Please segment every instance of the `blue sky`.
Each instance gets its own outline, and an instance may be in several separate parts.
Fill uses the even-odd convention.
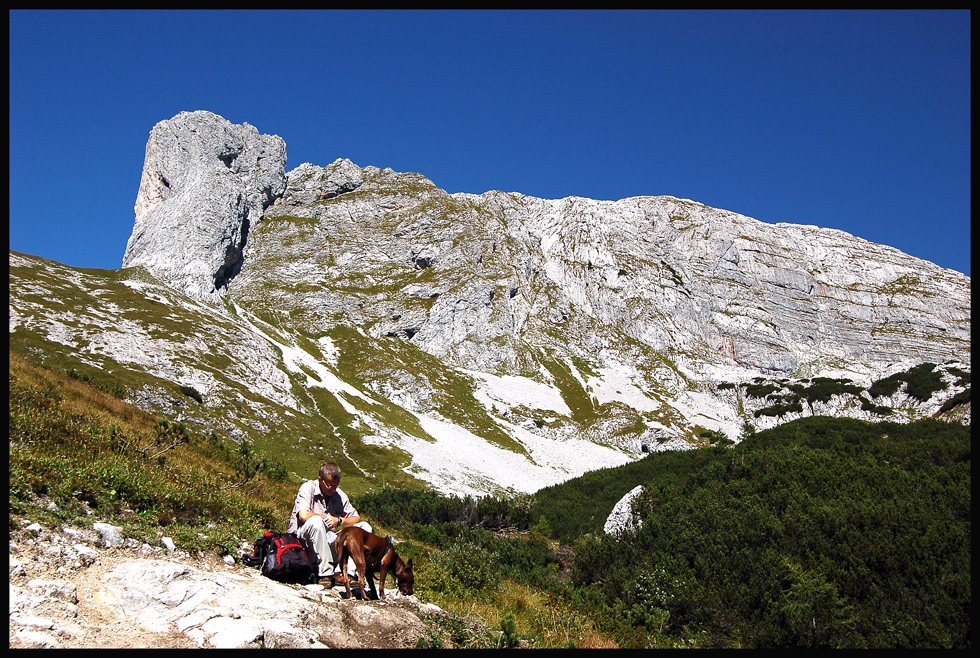
[[[576,195],[605,200],[666,193],[767,221],[834,227],[970,275],[970,13],[966,11],[731,11],[322,11],[77,11],[11,11],[10,18],[10,248],[77,267],[119,268],[132,225],[146,141],[153,124],[187,110],[205,109],[286,140],[289,170],[306,161],[323,166],[342,156],[356,163],[422,173],[448,192],[514,191],[547,199]]]

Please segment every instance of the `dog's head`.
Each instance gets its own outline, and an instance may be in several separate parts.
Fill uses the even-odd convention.
[[[413,560],[409,559],[407,563],[404,563],[399,556],[395,563],[395,578],[398,589],[403,595],[410,596],[414,594],[414,583]]]

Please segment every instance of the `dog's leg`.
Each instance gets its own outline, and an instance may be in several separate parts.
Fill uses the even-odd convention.
[[[342,541],[337,541],[340,545],[340,549],[338,557],[338,564],[345,564],[351,552],[347,545],[348,537],[345,536]],[[351,590],[349,580],[346,576],[346,570],[342,569],[341,573],[345,576],[344,580],[348,601],[351,597]]]
[[[385,583],[388,570],[388,565],[382,561],[379,570],[379,600],[385,600],[385,596],[384,591]]]
[[[378,594],[374,582],[375,570],[368,567],[366,577],[368,589],[370,590],[369,598],[378,599]],[[362,581],[362,591],[364,584]]]
[[[334,561],[330,563],[331,570],[330,571],[331,578],[335,583],[336,575],[336,570],[337,566],[348,559],[350,552],[347,546],[347,538],[343,531],[338,534],[333,543],[333,555]]]
[[[364,589],[364,583],[366,579],[366,562],[364,549],[364,545],[357,545],[352,552],[352,557],[354,561],[360,582],[360,586],[359,590],[361,600],[365,600],[366,596]],[[349,576],[347,579],[349,592],[349,580]]]

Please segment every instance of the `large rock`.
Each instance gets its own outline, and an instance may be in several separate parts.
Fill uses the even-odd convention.
[[[345,602],[318,586],[304,588],[282,585],[253,572],[243,574],[202,571],[186,565],[160,560],[134,560],[122,564],[107,574],[105,586],[127,616],[149,632],[165,632],[174,628],[204,646],[223,648],[263,647],[268,648],[366,648],[371,647],[406,648],[413,647],[425,628],[417,615],[408,608],[390,604]]]
[[[279,136],[260,135],[256,128],[248,124],[236,125],[209,111],[182,112],[154,126],[146,146],[145,161],[135,207],[135,223],[123,260],[123,267],[143,266],[161,280],[193,297],[205,298],[223,290],[229,280],[241,269],[243,251],[251,226],[260,219],[264,210],[285,191],[286,144]]]
[[[173,624],[180,631],[210,646],[232,648],[257,644],[267,631],[274,631],[282,639],[289,635],[288,646],[319,645],[317,634],[303,628],[310,603],[304,601],[300,590],[284,587],[262,578],[249,578],[233,574],[202,572],[186,565],[158,560],[136,560],[121,565],[107,574],[106,585],[115,600],[133,621],[150,632],[166,632]]]
[[[258,570],[208,555],[169,551],[124,538],[123,545],[107,546],[95,529],[66,527],[47,529],[36,523],[10,535],[9,612],[11,648],[255,648],[368,648],[391,649],[414,647],[426,629],[419,612],[442,613],[440,609],[394,591],[386,592],[386,601],[342,600],[342,588],[280,584],[261,575]],[[94,556],[91,560],[81,559],[83,551]]]
[[[604,525],[604,533],[609,534],[618,535],[626,531],[639,528],[640,524],[639,519],[634,516],[632,506],[635,498],[640,495],[643,489],[643,485],[638,485],[617,502],[607,519]]]

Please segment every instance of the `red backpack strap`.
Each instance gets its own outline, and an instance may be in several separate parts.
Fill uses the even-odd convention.
[[[277,548],[276,555],[276,563],[281,564],[281,554],[289,548],[294,547],[299,548],[305,555],[305,549],[299,541],[288,540],[280,537],[275,540],[275,543]]]

